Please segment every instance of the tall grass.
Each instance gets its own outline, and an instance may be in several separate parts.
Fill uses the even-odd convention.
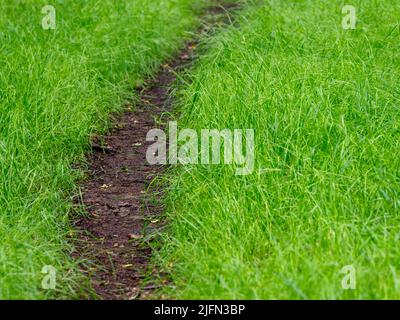
[[[181,116],[178,120],[179,128],[254,128],[256,138],[255,150],[256,168],[252,175],[235,177],[233,166],[216,165],[212,166],[190,165],[178,167],[173,173],[168,198],[168,211],[171,226],[161,256],[177,289],[168,293],[179,298],[242,298],[295,299],[400,298],[400,123],[400,53],[399,2],[395,0],[354,0],[358,22],[355,30],[344,30],[341,26],[343,1],[314,1],[308,0],[286,1],[270,0],[246,12],[235,27],[221,33],[205,47],[211,51],[198,64],[191,76],[191,85],[182,91]],[[344,290],[342,267],[352,265],[356,272],[356,290]]]
[[[30,298],[71,297],[79,295],[80,278],[68,253],[71,249],[66,240],[68,235],[72,232],[68,217],[72,201],[68,198],[76,191],[75,182],[81,172],[70,168],[73,162],[81,160],[87,147],[89,134],[105,128],[107,124],[107,114],[121,109],[122,103],[131,88],[149,74],[188,37],[187,31],[196,23],[195,14],[203,3],[186,0],[159,0],[123,1],[101,0],[66,1],[56,0],[49,3],[56,8],[56,30],[43,30],[41,23],[43,16],[40,9],[49,2],[38,0],[7,0],[0,3],[0,223],[0,299]],[[40,272],[45,265],[56,267],[56,290],[43,290],[41,284],[44,275]]]

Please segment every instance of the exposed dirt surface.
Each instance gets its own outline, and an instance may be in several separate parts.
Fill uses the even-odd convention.
[[[153,128],[162,128],[162,124],[156,123],[162,114],[173,109],[173,100],[170,96],[170,89],[178,74],[191,66],[199,38],[209,35],[214,26],[231,21],[229,13],[238,6],[232,5],[209,7],[202,20],[202,26],[193,40],[187,43],[175,58],[165,63],[153,79],[149,79],[144,87],[135,90],[139,99],[133,111],[129,107],[116,121],[114,127],[107,135],[94,138],[92,142],[92,152],[88,157],[89,175],[82,185],[82,201],[89,215],[74,222],[79,234],[74,255],[76,258],[89,260],[94,263],[82,265],[82,269],[90,279],[92,288],[101,299],[144,299],[158,286],[153,285],[143,286],[143,279],[149,272],[157,275],[157,270],[148,271],[148,266],[152,252],[149,242],[162,226],[159,217],[163,209],[160,201],[153,201],[161,198],[162,192],[155,187],[149,187],[154,178],[162,174],[163,166],[149,165],[146,160],[146,149],[151,142],[146,142],[146,133]]]

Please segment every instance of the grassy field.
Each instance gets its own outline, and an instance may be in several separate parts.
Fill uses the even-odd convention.
[[[71,297],[78,295],[81,280],[68,253],[71,248],[66,239],[72,231],[69,219],[71,208],[71,195],[76,191],[75,182],[81,175],[80,171],[71,169],[71,164],[83,159],[84,151],[88,149],[88,136],[95,131],[100,131],[106,127],[109,113],[120,109],[129,91],[147,75],[151,74],[164,59],[180,46],[196,23],[195,12],[206,2],[194,2],[189,0],[135,1],[90,0],[80,1],[55,1],[51,3],[56,11],[56,29],[47,31],[42,28],[42,8],[49,2],[36,0],[10,0],[0,3],[0,238],[0,299],[30,298]],[[41,271],[44,265],[52,265],[56,270],[57,290],[43,290],[41,284],[44,275]]]
[[[170,224],[155,262],[162,264],[174,283],[163,291],[171,298],[240,299],[400,299],[400,107],[400,3],[396,0],[354,0],[350,3],[336,0],[275,0],[249,1],[235,23],[202,44],[204,53],[178,92],[177,122],[180,129],[255,129],[255,169],[250,175],[235,176],[235,165],[186,165],[173,168],[168,175],[167,212]],[[52,3],[56,11],[56,29],[45,30],[42,26],[44,0],[7,0],[0,5],[0,299],[78,298],[86,294],[87,285],[70,256],[75,231],[72,227],[73,197],[79,192],[75,184],[84,174],[72,164],[82,162],[89,147],[89,135],[107,130],[110,113],[121,110],[127,99],[132,100],[132,89],[155,71],[162,62],[180,47],[198,22],[197,15],[209,1],[173,0],[114,1],[110,0],[57,0]],[[343,7],[347,3],[356,9],[356,29],[342,29]],[[56,272],[56,290],[42,288],[44,266],[52,266]],[[349,269],[353,271],[354,289],[346,290],[342,284]]]
[[[168,194],[168,213],[172,228],[164,240],[161,258],[176,287],[166,293],[178,298],[242,298],[293,299],[400,298],[400,115],[400,27],[399,23],[400,3],[396,0],[355,0],[350,3],[356,8],[357,24],[355,30],[342,28],[342,9],[344,1],[289,1],[271,0],[247,10],[235,27],[221,33],[204,47],[211,50],[197,65],[190,77],[192,83],[181,91],[181,115],[178,119],[178,127],[198,129],[251,128],[255,130],[255,171],[249,176],[235,176],[233,165],[185,165],[173,170],[170,176],[171,187]],[[340,272],[345,265],[355,269],[356,290],[346,290],[341,286],[346,273]]]

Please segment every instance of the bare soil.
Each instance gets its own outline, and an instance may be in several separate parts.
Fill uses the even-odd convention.
[[[81,269],[89,277],[93,290],[100,299],[144,299],[157,289],[159,285],[149,285],[144,279],[149,273],[159,278],[158,270],[149,270],[149,263],[152,255],[151,240],[163,226],[161,216],[163,212],[162,200],[162,190],[151,186],[151,182],[163,173],[165,168],[158,165],[149,165],[146,160],[146,151],[150,142],[146,142],[146,133],[153,128],[162,128],[162,124],[155,122],[165,113],[173,110],[174,101],[170,94],[172,85],[177,79],[176,75],[190,68],[195,57],[198,41],[202,37],[209,36],[215,27],[231,21],[230,12],[238,6],[229,5],[208,8],[202,19],[202,26],[192,41],[187,42],[185,46],[171,61],[167,61],[153,78],[146,81],[146,85],[135,90],[139,99],[133,106],[128,106],[124,112],[119,115],[112,130],[107,135],[94,137],[92,143],[92,152],[87,158],[89,169],[87,179],[81,184],[82,196],[81,202],[88,214],[76,220],[74,224],[79,232],[74,258],[93,262],[81,264]]]

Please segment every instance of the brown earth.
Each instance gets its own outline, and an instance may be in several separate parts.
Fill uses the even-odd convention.
[[[139,99],[132,112],[132,106],[128,107],[117,119],[113,128],[106,136],[92,138],[92,152],[87,158],[89,169],[88,176],[81,186],[82,194],[82,204],[89,215],[77,219],[74,224],[79,234],[74,255],[76,259],[93,262],[80,264],[82,271],[89,277],[91,285],[97,296],[103,299],[142,299],[151,295],[158,285],[144,285],[146,275],[152,274],[158,279],[161,273],[156,270],[148,270],[152,252],[150,242],[163,226],[160,216],[164,210],[161,203],[162,191],[150,186],[152,181],[163,173],[164,167],[157,165],[149,165],[146,160],[146,149],[151,142],[146,142],[146,134],[150,129],[163,127],[155,121],[164,113],[173,110],[174,101],[170,95],[171,86],[176,80],[176,75],[189,68],[192,64],[199,39],[210,35],[215,27],[231,21],[229,12],[236,8],[235,4],[208,8],[202,19],[202,26],[193,40],[186,43],[183,49],[172,60],[165,63],[153,79],[149,79],[143,87],[135,89]]]

